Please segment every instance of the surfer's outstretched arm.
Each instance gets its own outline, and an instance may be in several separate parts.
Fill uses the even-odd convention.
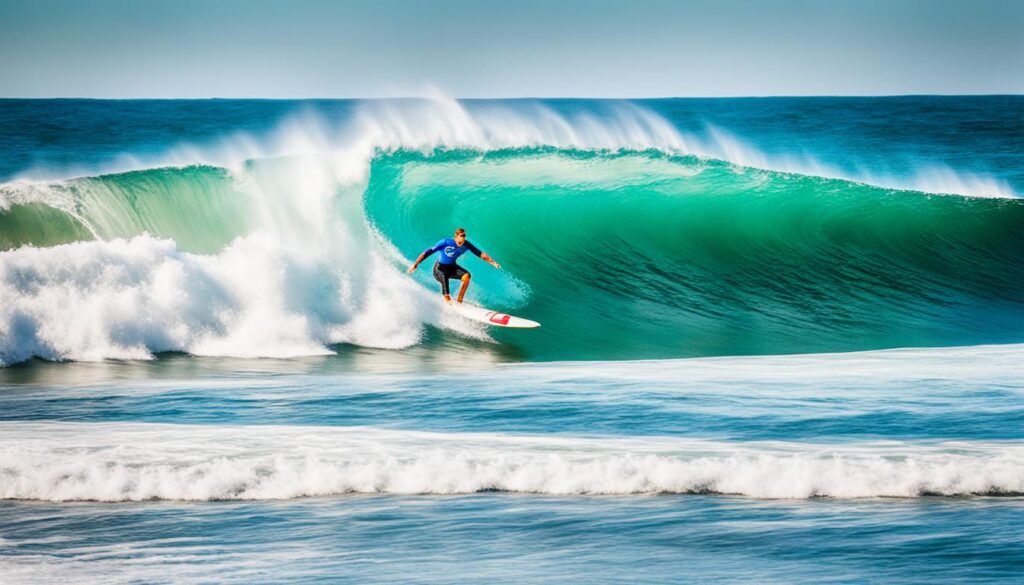
[[[492,258],[488,254],[481,252],[480,257],[483,260],[487,262],[496,268],[501,268],[501,265]]]
[[[411,273],[415,271],[420,263],[428,257],[444,248],[445,241],[441,239],[438,243],[422,252],[414,263],[409,268],[407,272]]]
[[[487,254],[468,241],[466,241],[466,245],[472,253],[473,253],[496,268],[501,268],[500,264]]]
[[[419,264],[430,254],[426,251],[421,253],[414,263],[409,267],[407,272],[410,273],[414,272],[418,267]]]

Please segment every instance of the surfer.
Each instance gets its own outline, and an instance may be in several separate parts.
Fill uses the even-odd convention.
[[[449,279],[461,279],[461,285],[456,302],[462,303],[471,278],[471,273],[457,264],[458,257],[468,251],[476,255],[496,268],[502,267],[488,255],[480,250],[466,239],[465,230],[460,227],[455,230],[454,237],[443,239],[433,246],[425,250],[409,268],[407,272],[411,273],[415,271],[420,263],[428,257],[437,252],[441,252],[440,256],[433,269],[433,275],[441,285],[442,293],[446,302],[451,302],[449,286]]]

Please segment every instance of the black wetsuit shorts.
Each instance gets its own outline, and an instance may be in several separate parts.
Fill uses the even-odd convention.
[[[449,279],[455,279],[460,280],[465,275],[471,273],[457,264],[443,264],[436,262],[433,268],[433,276],[441,285],[443,295],[450,295],[449,284]]]

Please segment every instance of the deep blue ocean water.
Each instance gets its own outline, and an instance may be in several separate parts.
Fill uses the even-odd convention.
[[[1024,200],[1024,97],[688,99],[629,102],[404,100],[387,102],[0,100],[0,581],[13,583],[94,582],[608,583],[749,582],[790,583],[1008,583],[1024,571]],[[457,223],[505,265],[501,273],[470,257],[474,279],[469,300],[542,321],[538,331],[486,331],[443,311],[426,267],[408,277],[406,264]]]

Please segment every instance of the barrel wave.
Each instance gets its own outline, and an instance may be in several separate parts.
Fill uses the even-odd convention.
[[[0,290],[8,300],[0,310],[0,363],[9,364],[29,359],[145,358],[166,350],[206,355],[288,356],[347,351],[349,345],[401,349],[417,345],[444,351],[466,340],[517,360],[620,359],[842,351],[907,346],[1024,342],[1024,199],[962,196],[878,187],[852,180],[745,166],[654,140],[616,147],[534,136],[512,145],[474,135],[462,140],[373,140],[361,145],[360,155],[323,148],[314,153],[250,157],[235,165],[198,164],[166,166],[48,182],[9,182],[0,189]],[[467,228],[471,240],[503,264],[501,272],[471,258],[463,264],[475,274],[469,299],[542,322],[538,332],[483,331],[443,313],[428,269],[407,277],[407,262],[458,225]]]
[[[808,352],[902,346],[1008,341],[1021,338],[1024,312],[1024,206],[1020,200],[976,199],[883,189],[848,181],[737,167],[719,161],[667,156],[656,152],[616,155],[574,152],[512,151],[479,156],[474,153],[408,154],[378,159],[366,203],[370,219],[409,256],[437,233],[436,226],[470,225],[480,244],[502,261],[516,280],[482,266],[476,272],[484,303],[514,307],[544,324],[545,334],[521,346],[524,352],[544,358],[598,357],[607,359],[701,355]],[[513,335],[501,335],[501,340],[514,344]],[[519,294],[526,282],[529,294]]]

